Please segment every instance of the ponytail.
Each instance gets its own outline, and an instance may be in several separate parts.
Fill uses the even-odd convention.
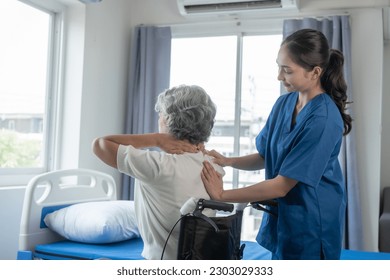
[[[344,78],[343,71],[344,58],[342,53],[338,50],[334,49],[330,49],[330,53],[328,65],[324,70],[324,72],[321,77],[321,85],[327,93],[333,100],[337,106],[339,110],[343,120],[344,124],[344,135],[346,135],[351,131],[352,127],[352,119],[350,115],[346,113],[346,107],[350,102],[347,101],[347,85]]]

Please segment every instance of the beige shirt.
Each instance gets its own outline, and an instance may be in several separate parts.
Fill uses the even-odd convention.
[[[187,153],[180,155],[169,154],[161,152],[137,149],[131,146],[127,146],[119,145],[117,157],[118,170],[123,173],[130,175],[136,179],[135,194],[135,212],[137,216],[139,230],[144,243],[144,247],[142,256],[147,259],[160,259],[164,245],[171,230],[180,217],[180,209],[185,202],[191,197],[198,198],[210,199],[204,187],[200,174],[203,167],[203,161],[207,160],[211,162],[211,157],[200,152],[196,153]],[[179,234],[180,224],[178,224],[170,237],[164,253],[164,259],[177,259],[177,249]],[[224,169],[220,166],[213,164],[215,169],[221,174],[225,175]]]

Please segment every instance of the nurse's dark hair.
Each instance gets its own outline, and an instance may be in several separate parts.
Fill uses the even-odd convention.
[[[286,46],[292,60],[297,64],[309,71],[313,70],[317,65],[323,69],[321,77],[321,85],[328,95],[333,99],[341,114],[344,124],[344,135],[348,134],[352,128],[352,118],[346,111],[346,106],[350,103],[347,99],[347,85],[343,75],[344,55],[338,50],[329,48],[328,41],[322,32],[311,29],[301,29],[290,35],[283,40],[282,45]]]
[[[216,107],[210,97],[202,87],[195,85],[180,85],[166,90],[159,94],[155,106],[155,110],[165,118],[169,133],[178,139],[183,140],[187,140],[193,144],[197,144],[207,142],[214,124],[216,113]]]

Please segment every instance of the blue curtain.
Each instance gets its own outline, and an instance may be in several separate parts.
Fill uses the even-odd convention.
[[[360,196],[360,190],[357,173],[356,142],[354,128],[350,133],[344,137],[339,159],[342,166],[345,178],[347,198],[348,199],[346,220],[345,227],[345,240],[344,244],[345,248],[356,250],[363,250],[363,235]],[[285,20],[283,28],[283,38],[300,29],[309,28],[318,30],[324,33],[328,40],[331,48],[337,49],[343,52],[345,60],[344,69],[344,73],[348,88],[347,92],[349,101],[353,101],[353,92],[351,80],[351,34],[349,20],[349,16],[335,16],[319,20],[312,18]],[[348,110],[354,120],[353,107],[353,103],[349,106]]]
[[[141,26],[135,27],[132,43],[129,72],[130,74],[129,78],[127,102],[127,110],[125,134],[138,134],[156,132],[158,131],[158,117],[154,109],[157,95],[169,87],[170,73],[171,43],[171,31],[170,27]],[[121,198],[127,200],[133,200],[133,195],[134,179],[124,174],[122,180],[122,187]]]

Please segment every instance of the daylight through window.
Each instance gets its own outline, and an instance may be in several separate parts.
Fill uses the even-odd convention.
[[[50,14],[19,1],[11,0],[1,0],[0,5],[0,33],[2,37],[2,43],[0,47],[0,75],[1,79],[0,88],[0,168],[43,168],[46,163],[45,136],[47,132],[47,114],[48,76],[51,18]]]

